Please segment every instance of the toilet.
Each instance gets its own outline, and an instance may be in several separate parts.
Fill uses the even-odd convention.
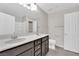
[[[56,40],[50,39],[49,40],[49,48],[55,50]]]

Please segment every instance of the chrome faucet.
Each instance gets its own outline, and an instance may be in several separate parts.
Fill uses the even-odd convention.
[[[11,36],[12,39],[16,39],[18,37],[15,33],[14,31],[14,35],[13,33]]]

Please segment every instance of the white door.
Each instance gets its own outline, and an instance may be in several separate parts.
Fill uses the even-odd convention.
[[[65,14],[64,17],[64,49],[68,50],[79,53],[79,12],[73,12],[75,13]]]

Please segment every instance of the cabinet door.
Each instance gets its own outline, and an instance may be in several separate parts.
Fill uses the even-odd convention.
[[[42,39],[42,55],[45,56],[49,50],[49,37],[47,36],[43,38]]]
[[[42,54],[43,56],[46,55],[46,47],[45,49],[46,45],[46,42],[42,42]]]
[[[19,55],[20,56],[34,56],[34,49],[32,49],[34,48],[30,49]]]
[[[49,39],[47,39],[46,42],[46,54],[49,50]]]

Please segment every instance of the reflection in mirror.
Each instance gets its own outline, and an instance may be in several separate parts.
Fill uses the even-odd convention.
[[[33,32],[33,22],[31,21],[27,22],[29,23],[29,32]]]
[[[28,21],[28,32],[31,33],[36,33],[37,31],[37,21],[33,19],[32,19]]]
[[[0,40],[7,39],[5,38],[10,38],[12,34],[13,35],[15,31],[15,17],[11,15],[1,12],[0,13]]]
[[[32,34],[36,34],[37,32],[37,20],[35,19],[24,16],[25,17],[22,17],[21,21],[20,19],[16,19],[16,21],[15,24],[16,22],[15,29],[15,34],[19,36],[26,36]]]

